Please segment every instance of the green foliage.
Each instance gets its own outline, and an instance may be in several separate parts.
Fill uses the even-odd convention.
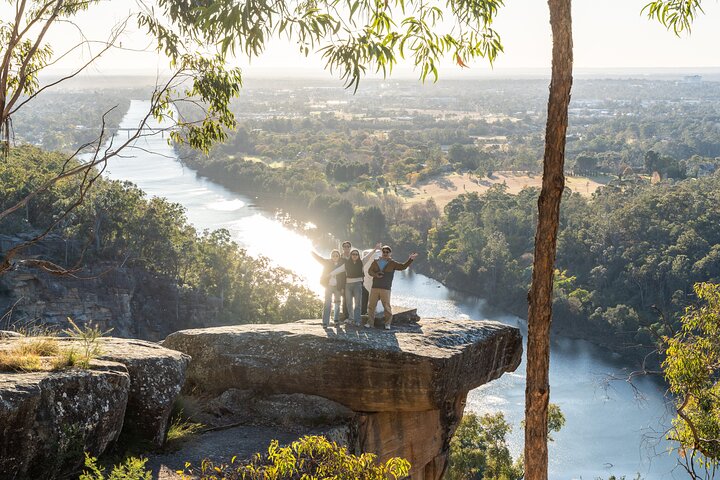
[[[701,5],[701,0],[656,0],[644,6],[643,11],[647,14],[648,18],[657,20],[665,26],[668,30],[672,30],[678,36],[684,31],[690,32],[692,23],[697,15],[703,12]]]
[[[506,421],[502,412],[479,416],[473,413],[466,413],[463,417],[451,440],[446,479],[451,480],[519,480],[525,477],[522,458],[513,461],[508,448],[506,437],[512,430],[511,425]],[[548,432],[557,432],[565,425],[565,418],[559,406],[550,402],[548,410]]]
[[[375,455],[366,453],[358,456],[349,453],[346,448],[319,436],[305,436],[286,447],[281,447],[277,441],[272,441],[266,455],[256,454],[252,461],[246,464],[238,464],[235,457],[228,464],[216,465],[206,459],[198,470],[190,467],[184,472],[202,480],[208,480],[222,478],[228,480],[238,479],[257,480],[284,480],[312,478],[332,478],[340,480],[391,480],[404,478],[409,474],[410,465],[406,460],[399,458],[392,458],[383,463],[377,463]]]
[[[445,219],[429,230],[427,243],[428,259],[433,275],[452,285],[473,285],[473,293],[488,298],[493,298],[496,305],[512,309],[523,297],[530,279],[530,264],[520,257],[531,251],[534,225],[534,191],[526,191],[519,195],[509,195],[501,185],[494,185],[484,196],[473,193],[460,195],[445,207]]]
[[[477,57],[486,57],[491,63],[502,50],[499,36],[490,26],[503,2],[499,0],[485,0],[478,2],[458,0],[449,3],[397,0],[381,3],[368,0],[353,0],[290,4],[278,1],[241,6],[230,0],[219,0],[209,3],[197,2],[181,3],[168,0],[158,1],[160,15],[144,12],[138,16],[140,25],[158,39],[158,48],[176,62],[190,45],[215,44],[218,57],[223,60],[228,53],[241,52],[251,58],[262,54],[270,38],[283,37],[297,44],[301,53],[307,56],[312,49],[320,52],[329,70],[338,72],[348,87],[356,89],[367,67],[387,75],[400,58],[410,57],[418,69],[423,80],[429,76],[437,79],[437,63],[445,54],[451,54],[458,65],[465,66],[465,61]]]
[[[148,459],[142,459],[134,457],[127,458],[124,462],[113,467],[109,475],[105,476],[105,468],[98,465],[97,459],[85,453],[85,468],[83,472],[79,477],[79,480],[152,480],[152,473],[144,467]]]
[[[494,414],[486,414],[480,417],[473,413],[468,413],[464,415],[451,441],[447,472],[446,476],[448,480],[519,480],[523,478],[524,474],[521,460],[513,461],[506,442],[506,435],[510,432],[512,427],[505,420],[502,411]]]
[[[662,365],[665,377],[674,396],[677,413],[669,438],[679,444],[678,449],[688,471],[694,471],[693,467],[696,463],[710,471],[714,471],[720,463],[720,386],[718,380],[720,376],[720,284],[698,283],[694,289],[699,305],[688,307],[681,320],[682,328],[675,336],[664,338],[666,357]]]
[[[548,433],[560,431],[565,424],[566,420],[558,404],[549,403],[548,408]],[[548,440],[553,442],[553,438],[548,434]]]

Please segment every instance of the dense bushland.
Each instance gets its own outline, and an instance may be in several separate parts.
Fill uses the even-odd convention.
[[[147,199],[142,191],[130,183],[97,179],[93,188],[86,192],[84,201],[68,214],[64,215],[70,205],[78,200],[80,180],[72,178],[58,183],[32,200],[26,208],[6,218],[0,225],[0,229],[8,238],[35,235],[57,222],[53,235],[35,247],[34,255],[67,269],[88,268],[96,264],[141,268],[183,288],[220,299],[220,321],[236,323],[253,322],[280,322],[317,316],[320,307],[315,295],[303,286],[297,276],[286,270],[272,265],[269,259],[251,257],[234,243],[226,230],[198,232],[188,223],[182,206],[157,198]],[[63,168],[66,159],[59,153],[49,153],[34,147],[13,148],[8,159],[0,164],[0,209],[7,208],[49,176]]]

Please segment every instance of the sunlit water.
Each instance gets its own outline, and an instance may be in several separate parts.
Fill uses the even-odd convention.
[[[623,381],[608,381],[609,375],[622,376],[628,374],[616,358],[586,342],[557,337],[552,344],[551,367],[551,401],[560,405],[568,421],[562,431],[553,435],[555,440],[550,446],[550,478],[555,479],[585,479],[606,478],[612,474],[632,477],[639,471],[645,479],[685,478],[681,472],[672,468],[676,465],[674,457],[665,453],[668,445],[660,439],[669,422],[661,386],[647,378],[635,381],[636,390]],[[298,273],[319,296],[321,289],[319,283],[320,267],[311,257],[312,242],[306,237],[286,227],[271,213],[254,207],[254,199],[241,196],[198,176],[180,164],[164,138],[157,136],[142,139],[129,158],[115,159],[108,165],[108,178],[133,181],[150,196],[161,196],[185,206],[189,220],[198,230],[224,228],[230,231],[234,240],[251,254],[269,256],[275,263]],[[526,334],[525,322],[514,316],[485,315],[484,301],[455,292],[425,276],[408,271],[397,274],[393,287],[393,304],[416,307],[422,317],[489,318],[519,327]],[[480,413],[502,411],[514,428],[510,438],[513,456],[521,454],[522,432],[520,425],[524,412],[524,388],[525,362],[517,370],[469,393],[468,409]],[[133,101],[121,127],[135,127],[148,106],[146,102]]]

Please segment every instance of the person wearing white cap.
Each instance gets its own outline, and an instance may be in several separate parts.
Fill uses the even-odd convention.
[[[391,259],[392,248],[385,244],[381,249],[382,256],[372,263],[369,270],[369,275],[373,277],[373,281],[368,303],[368,320],[364,327],[368,328],[373,327],[375,320],[375,310],[377,306],[377,302],[381,301],[384,311],[385,329],[390,331],[392,320],[392,311],[390,303],[390,294],[395,271],[407,269],[413,261],[418,255],[417,253],[412,253],[406,262],[402,264]]]

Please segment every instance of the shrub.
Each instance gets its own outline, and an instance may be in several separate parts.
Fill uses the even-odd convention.
[[[97,459],[85,453],[85,464],[86,470],[79,476],[79,480],[152,480],[151,472],[145,468],[146,459],[142,459],[135,457],[131,457],[127,459],[122,463],[113,467],[109,476],[105,477],[105,468],[97,465]]]
[[[276,440],[272,441],[266,455],[257,454],[248,464],[238,464],[234,456],[228,464],[216,465],[206,459],[197,471],[189,467],[182,474],[185,479],[187,475],[204,480],[208,480],[221,478],[227,480],[291,480],[305,478],[332,478],[338,480],[393,480],[406,477],[409,473],[410,465],[408,461],[400,458],[392,458],[383,463],[377,463],[375,455],[367,453],[357,456],[349,453],[346,448],[319,436],[305,436],[286,447],[281,447]]]

